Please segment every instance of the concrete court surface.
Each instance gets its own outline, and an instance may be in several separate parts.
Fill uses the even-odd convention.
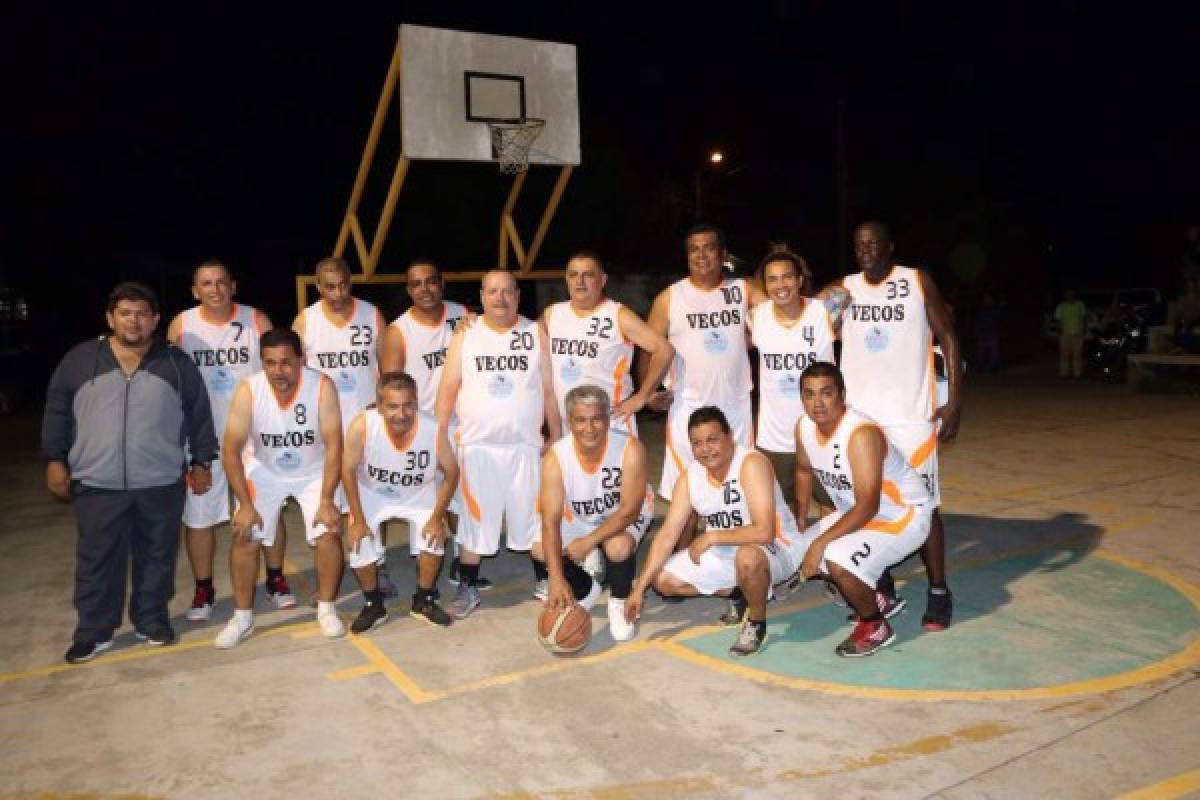
[[[48,498],[36,458],[36,417],[0,420],[0,530],[5,556],[0,562],[0,798],[224,797],[563,797],[567,798],[870,797],[1018,798],[1177,797],[1200,791],[1200,525],[1200,404],[1195,397],[1133,394],[1120,387],[1011,374],[972,383],[961,439],[942,456],[955,625],[941,634],[920,631],[925,582],[915,559],[898,570],[910,608],[898,621],[899,641],[870,659],[837,659],[831,649],[848,631],[843,613],[809,586],[771,605],[771,637],[763,654],[734,662],[724,654],[734,632],[711,627],[722,603],[708,599],[667,606],[652,600],[637,640],[614,647],[598,605],[593,643],[581,658],[552,658],[536,643],[527,559],[506,553],[483,567],[497,584],[474,617],[442,631],[406,616],[407,597],[392,603],[392,621],[366,636],[329,643],[318,634],[310,608],[274,613],[259,602],[258,633],[234,651],[217,652],[210,642],[231,611],[224,548],[218,553],[218,608],[213,624],[196,627],[182,619],[192,591],[183,553],[173,608],[182,643],[160,650],[137,644],[126,626],[113,650],[88,665],[68,667],[61,661],[74,621],[70,595],[74,532],[70,509]],[[313,562],[300,535],[288,543],[293,589],[307,597]],[[392,533],[393,570],[407,592],[413,583],[401,528]],[[348,622],[362,600],[347,577],[340,606]],[[661,423],[648,419],[642,428],[661,458]]]

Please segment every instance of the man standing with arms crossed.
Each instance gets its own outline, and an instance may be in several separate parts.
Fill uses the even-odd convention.
[[[231,398],[238,383],[261,369],[258,338],[273,327],[270,321],[261,311],[233,301],[237,286],[225,264],[215,259],[200,263],[193,273],[192,294],[198,305],[177,315],[169,324],[167,339],[190,355],[205,380],[218,442],[223,438]],[[214,526],[230,520],[230,492],[221,463],[218,458],[211,464],[212,488],[201,496],[189,484],[183,514],[186,550],[196,584],[192,605],[185,616],[190,622],[203,622],[211,618],[215,595],[212,578],[215,549]],[[293,608],[296,602],[282,570],[286,538],[281,524],[274,546],[265,553],[267,569],[266,593],[277,609]]]
[[[546,582],[544,599],[551,607],[566,607],[577,601],[589,609],[600,593],[600,585],[580,567],[587,554],[602,547],[607,559],[611,591],[608,607],[609,628],[615,641],[626,641],[634,637],[637,628],[625,618],[625,605],[635,573],[637,547],[653,520],[654,502],[648,483],[645,447],[638,439],[610,428],[612,414],[607,389],[587,384],[570,389],[565,400],[568,434],[552,445],[543,458],[540,501],[542,528],[532,550],[536,570],[540,564]]]
[[[884,223],[872,221],[859,225],[854,234],[855,259],[862,271],[843,278],[840,284],[852,297],[843,317],[841,365],[848,404],[880,424],[886,436],[924,480],[932,498],[933,513],[930,533],[920,550],[929,581],[927,608],[921,622],[927,630],[940,631],[949,626],[952,618],[952,596],[946,582],[944,526],[939,511],[938,441],[952,441],[958,432],[962,403],[962,374],[959,344],[948,310],[932,278],[924,271],[894,264],[891,234]],[[947,405],[937,408],[933,345],[935,341],[942,347],[946,365],[949,395]],[[891,597],[895,594],[890,575],[885,574],[879,588]]]
[[[350,563],[362,587],[366,603],[350,629],[358,635],[387,620],[388,615],[377,582],[377,562],[382,549],[381,528],[388,520],[402,519],[408,522],[410,554],[417,559],[417,585],[409,615],[437,626],[448,626],[452,619],[435,601],[436,580],[442,564],[445,543],[449,530],[445,512],[457,486],[459,470],[452,452],[440,442],[435,418],[419,410],[418,386],[405,372],[386,372],[380,377],[375,408],[361,411],[347,431],[341,481],[351,510],[347,539]],[[437,481],[437,470],[441,469],[445,479]]]
[[[309,545],[314,548],[318,586],[317,620],[325,637],[338,638],[346,632],[334,605],[343,567],[341,517],[334,498],[340,477],[342,438],[338,393],[329,378],[304,366],[304,350],[298,334],[288,329],[273,329],[262,336],[259,348],[264,369],[239,384],[231,403],[222,450],[222,460],[237,505],[232,522],[234,537],[230,560],[235,603],[234,616],[216,638],[215,646],[223,650],[235,647],[254,630],[253,595],[260,543],[268,549],[273,542],[282,510],[289,496],[299,504]]]
[[[458,523],[460,586],[448,610],[457,620],[467,617],[481,602],[476,584],[481,556],[497,553],[502,524],[506,525],[508,549],[528,552],[541,524],[536,508],[544,423],[553,442],[559,438],[561,425],[554,397],[547,347],[538,325],[518,314],[519,291],[515,276],[504,270],[491,270],[483,276],[481,292],[483,316],[470,326],[460,326],[450,343],[437,400],[439,435],[449,447],[448,428],[456,411],[460,426],[457,432],[461,492],[465,509]]]
[[[751,392],[753,387],[748,351],[747,324],[749,317],[750,288],[743,279],[727,279],[723,273],[726,249],[722,232],[709,224],[696,224],[685,239],[689,274],[658,294],[648,318],[649,327],[670,342],[676,352],[669,378],[671,391],[658,393],[650,405],[658,411],[669,402],[666,432],[666,449],[659,495],[671,499],[675,482],[692,458],[687,428],[690,413],[703,406],[717,406],[725,415],[737,444],[752,446]],[[649,364],[641,372],[643,386],[649,376]]]
[[[341,410],[343,435],[354,417],[375,400],[379,363],[380,339],[384,336],[385,324],[382,315],[373,304],[352,295],[351,269],[343,258],[329,257],[318,262],[315,272],[319,300],[306,308],[295,319],[292,326],[304,343],[306,366],[321,372],[330,378],[337,391]],[[380,586],[386,597],[397,597],[397,590],[381,560],[379,575]],[[339,491],[337,500],[339,508],[345,513],[345,502]]]

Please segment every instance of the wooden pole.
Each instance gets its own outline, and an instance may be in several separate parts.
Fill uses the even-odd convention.
[[[369,257],[369,251],[366,245],[364,235],[360,224],[356,214],[347,214],[347,224],[350,229],[357,252],[361,263],[366,264]]]
[[[499,238],[499,247],[497,264],[499,268],[506,269],[508,262],[508,241],[509,232],[505,220],[511,220],[511,215],[524,184],[527,172],[523,170],[515,176],[507,198],[501,212]]]
[[[548,203],[544,211],[533,240],[526,257],[521,260],[522,271],[530,270],[542,245],[565,189],[573,170],[572,165],[563,165]]]
[[[389,102],[396,93],[401,69],[401,52],[399,40],[397,42],[379,100],[347,208],[347,217],[352,214],[357,215],[358,207],[365,189],[367,179],[386,119]],[[344,253],[350,228],[348,219],[344,219],[334,250],[334,255],[341,257]]]
[[[301,313],[307,304],[306,288],[309,280],[309,276],[302,275],[298,275],[295,280],[297,305],[297,314]]]
[[[406,156],[401,156],[398,160],[394,174],[376,230],[368,260],[364,265],[364,272],[368,277],[373,275],[377,267],[397,203],[400,192],[404,182],[410,161]]]
[[[509,215],[503,216],[503,223],[507,231],[517,262],[519,271],[525,272],[526,254],[524,248],[520,240],[513,218]],[[506,264],[501,266],[506,269]]]

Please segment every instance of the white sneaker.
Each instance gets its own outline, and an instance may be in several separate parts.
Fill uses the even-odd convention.
[[[533,592],[533,598],[538,601],[544,604],[546,601],[548,594],[548,579],[540,579],[535,582],[535,586]]]
[[[249,636],[254,631],[254,621],[252,613],[244,615],[235,610],[234,615],[227,624],[217,636],[214,642],[216,649],[232,649]]]
[[[637,628],[636,623],[629,623],[625,616],[625,599],[609,597],[607,607],[610,630],[614,642],[629,641],[635,637]]]
[[[333,639],[339,638],[345,635],[346,631],[344,624],[335,610],[318,606],[317,620],[324,636]]]
[[[585,610],[589,611],[593,608],[603,591],[601,584],[593,580],[591,588],[588,594],[582,599],[577,602]]]
[[[606,561],[601,549],[598,547],[592,549],[587,555],[580,566],[598,583],[602,583],[604,579],[606,568]]]

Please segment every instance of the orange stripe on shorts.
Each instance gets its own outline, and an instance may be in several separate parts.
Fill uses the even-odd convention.
[[[928,439],[919,447],[913,453],[910,460],[910,466],[917,468],[927,460],[936,451],[938,435],[936,428]]]
[[[467,472],[465,468],[465,448],[460,449],[460,486],[464,500],[466,504],[468,512],[473,520],[477,522],[481,521],[481,511],[479,505],[470,488],[467,479]]]

